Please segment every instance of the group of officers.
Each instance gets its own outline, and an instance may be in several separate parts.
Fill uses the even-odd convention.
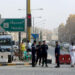
[[[39,60],[39,66],[41,63],[43,68],[44,65],[44,63],[46,67],[48,67],[47,62],[47,54],[48,46],[44,40],[42,44],[41,41],[37,44],[39,45],[36,45],[36,41],[34,41],[31,47],[32,47],[32,68],[33,66],[34,68]]]
[[[28,49],[27,50],[32,52],[32,67],[35,67],[36,66],[38,61],[39,61],[39,65],[43,64],[42,65],[43,68],[44,65],[44,63],[46,67],[48,67],[47,62],[47,58],[48,52],[47,54],[48,50],[48,44],[47,46],[46,41],[41,42],[40,40],[37,45],[35,39],[32,45],[31,44],[28,40]],[[60,67],[59,57],[60,55],[60,47],[58,43],[58,41],[56,41],[55,53],[55,57],[57,61],[57,65],[55,66],[56,68]]]
[[[28,45],[27,50],[27,52],[32,52],[32,67],[35,67],[36,66],[38,61],[39,61],[39,65],[43,64],[42,65],[43,68],[44,65],[44,63],[46,67],[48,67],[47,62],[47,58],[48,52],[47,54],[48,48],[48,44],[47,46],[46,41],[41,42],[40,40],[38,43],[38,45],[34,39],[34,41],[32,45],[28,40],[27,43],[27,47]],[[60,47],[58,43],[58,41],[56,42],[55,53],[55,57],[57,61],[57,65],[56,68],[60,67],[59,57],[60,55]],[[25,45],[24,43],[20,44],[22,45],[22,50],[21,48],[22,52],[22,53],[26,50]]]
[[[34,43],[32,45],[32,67],[35,67],[39,59],[39,66],[42,60],[42,68],[44,65],[44,63],[46,67],[48,67],[47,62],[47,58],[48,52],[47,54],[48,46],[46,43],[46,41],[43,41],[43,43],[39,42],[38,46],[37,44],[36,46],[36,41],[34,41]],[[55,53],[55,57],[57,61],[56,63],[58,64],[54,67],[56,68],[59,68],[60,66],[59,58],[60,54],[60,47],[57,40],[56,42]],[[36,55],[36,56],[35,57],[35,55]]]

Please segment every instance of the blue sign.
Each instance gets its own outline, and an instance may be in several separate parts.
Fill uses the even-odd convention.
[[[39,38],[39,34],[32,34],[32,37],[35,39]]]

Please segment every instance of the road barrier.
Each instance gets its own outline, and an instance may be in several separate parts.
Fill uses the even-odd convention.
[[[69,54],[66,54],[62,55],[62,53],[59,57],[60,64],[71,64],[71,58]],[[56,61],[57,63],[57,60]]]
[[[71,62],[71,58],[69,54],[65,54],[64,57],[65,55],[65,62],[66,64],[70,64]]]
[[[60,55],[59,59],[60,63],[60,64],[64,64],[65,62],[65,56],[64,55]]]

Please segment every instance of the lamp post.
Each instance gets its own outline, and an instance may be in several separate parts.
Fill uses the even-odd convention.
[[[41,18],[41,16],[39,17],[35,17],[31,18],[33,19],[33,33],[35,33],[35,25],[34,21],[35,23],[35,18]]]
[[[42,30],[40,28],[40,41],[44,40],[43,39],[42,34]],[[45,24],[44,22],[43,24]],[[42,26],[41,27],[42,29]]]
[[[41,10],[45,10],[42,8],[38,8],[36,9],[32,9],[30,10],[34,11],[37,10],[35,11]],[[20,8],[17,10],[21,11],[25,11],[27,9],[22,9]]]

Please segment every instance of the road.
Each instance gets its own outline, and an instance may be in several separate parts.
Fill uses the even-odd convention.
[[[75,68],[72,68],[68,65],[62,65],[61,68],[54,68],[55,65],[49,65],[49,67],[47,68],[43,67],[45,68],[39,67],[32,68],[31,66],[27,67],[23,66],[9,66],[11,67],[8,66],[4,67],[0,67],[0,75],[75,75]]]
[[[49,46],[48,53],[49,57],[53,58],[52,59],[52,63],[55,63],[55,49],[53,47]]]
[[[48,64],[48,68],[39,66],[38,65],[34,68],[33,68],[30,66],[24,66],[20,65],[12,66],[0,66],[0,75],[75,75],[75,68],[71,68],[70,65],[61,65],[61,67],[59,68],[54,68],[55,64]],[[49,47],[48,53],[50,54],[48,55],[51,55],[53,62],[55,58],[54,57],[54,48],[53,47]]]

